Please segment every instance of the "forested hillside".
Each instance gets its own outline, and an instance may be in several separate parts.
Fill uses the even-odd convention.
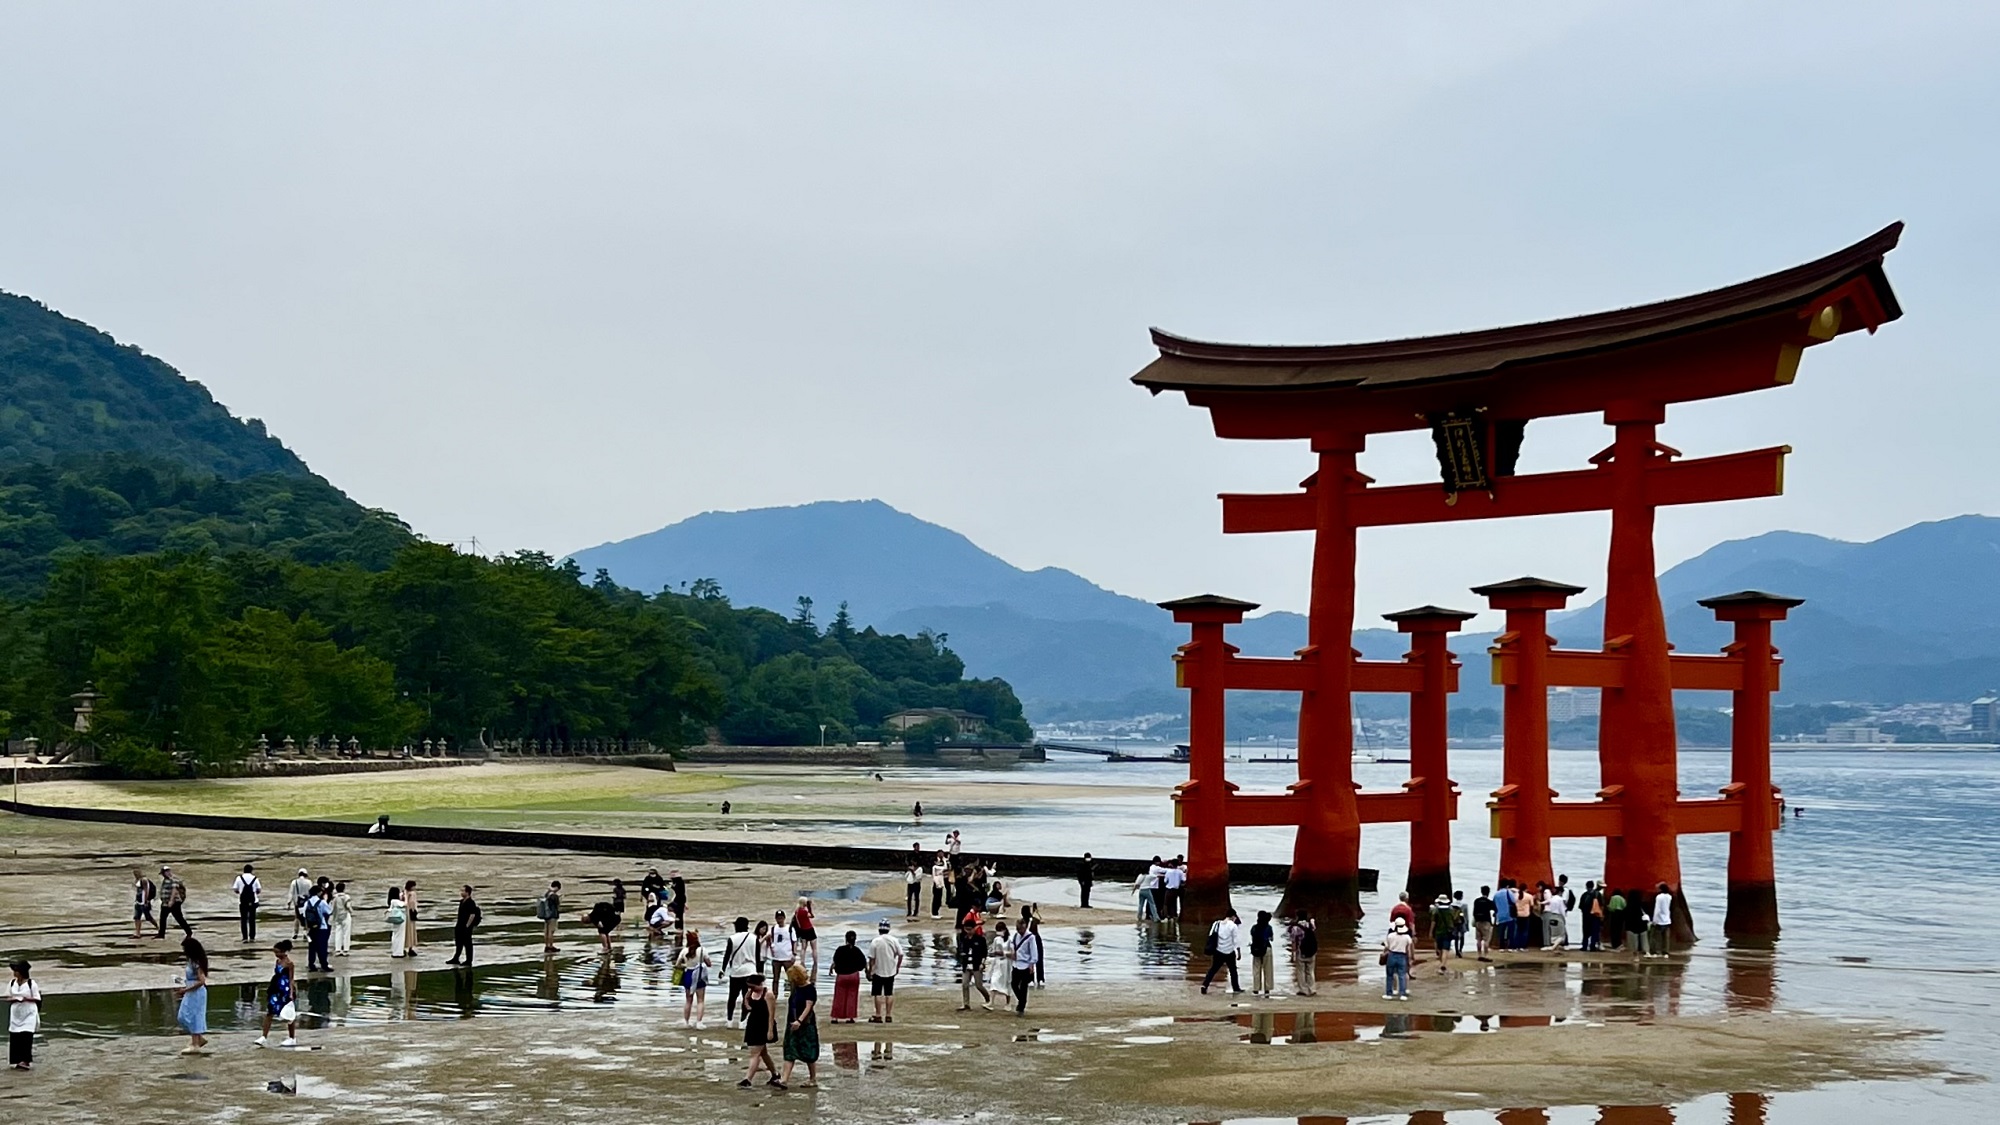
[[[249,548],[308,563],[353,563],[372,570],[382,569],[415,537],[394,515],[360,506],[324,480],[309,474],[266,472],[231,480],[154,457],[126,454],[65,454],[50,461],[0,462],[0,596],[24,597],[38,589],[57,559],[80,550],[118,556],[163,551],[225,551]]]
[[[1029,737],[1013,690],[1000,680],[964,681],[962,662],[930,634],[907,637],[854,629],[842,611],[822,630],[806,603],[789,619],[766,610],[734,608],[715,584],[647,597],[530,551],[492,561],[420,541],[404,548],[378,573],[350,563],[313,566],[262,552],[149,554],[114,559],[83,551],[61,560],[36,599],[0,605],[0,712],[16,736],[34,733],[53,744],[69,721],[72,692],[90,681],[102,692],[96,736],[110,760],[137,774],[168,773],[179,758],[222,762],[243,756],[258,737],[357,737],[372,747],[418,738],[637,738],[672,746],[700,740],[711,725],[727,740],[759,744],[816,742],[823,723],[829,740],[884,737],[883,717],[907,706],[954,706],[986,716],[997,738]]]
[[[0,292],[0,464],[50,460],[61,455],[119,452],[140,454],[229,479],[270,472],[306,477],[307,466],[254,419],[244,421],[231,415],[200,383],[187,379],[169,365],[86,324],[64,316],[27,297]]]

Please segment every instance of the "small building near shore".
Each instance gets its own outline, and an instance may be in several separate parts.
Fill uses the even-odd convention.
[[[986,720],[984,716],[964,710],[947,708],[912,708],[892,713],[885,717],[883,725],[898,731],[906,731],[933,721],[944,719],[953,722],[957,737],[969,737],[976,736],[983,732]]]

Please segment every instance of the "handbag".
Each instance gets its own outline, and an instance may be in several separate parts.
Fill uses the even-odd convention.
[[[386,919],[389,925],[399,926],[407,923],[407,916],[404,908],[400,905],[388,908]]]
[[[1216,929],[1212,927],[1208,934],[1205,946],[1205,950],[1208,955],[1213,956],[1217,955],[1219,951],[1218,935]]]

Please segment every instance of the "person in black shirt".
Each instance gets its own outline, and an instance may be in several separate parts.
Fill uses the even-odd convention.
[[[858,1002],[860,978],[867,968],[867,954],[857,946],[857,932],[850,930],[845,933],[845,943],[835,949],[830,965],[835,976],[835,993],[829,1017],[829,1023],[855,1023],[858,1017]]]
[[[1085,852],[1079,865],[1077,876],[1080,894],[1080,909],[1090,909],[1090,897],[1094,876],[1094,860],[1090,852]]]
[[[969,1011],[972,991],[976,988],[982,996],[984,1009],[990,1010],[992,994],[985,981],[990,946],[980,926],[979,917],[975,913],[962,920],[957,939],[957,959],[961,975],[961,989],[962,1003],[958,1011]]]
[[[1473,903],[1472,919],[1476,942],[1476,953],[1479,961],[1490,961],[1489,954],[1494,927],[1496,905],[1491,895],[1491,886],[1481,885],[1479,897]]]
[[[675,870],[668,882],[670,890],[668,906],[675,919],[676,929],[686,929],[684,924],[687,899],[686,880]]]
[[[611,935],[618,927],[622,916],[619,910],[611,902],[599,900],[589,912],[582,916],[581,920],[595,926],[599,933],[603,951],[608,956],[611,951]]]
[[[758,974],[750,977],[744,994],[744,1042],[750,1059],[746,1077],[737,1084],[742,1088],[750,1088],[760,1066],[770,1074],[768,1085],[780,1090],[787,1089],[770,1057],[769,1045],[775,1038],[773,997],[764,985],[764,976]]]
[[[446,964],[471,966],[473,962],[473,931],[483,920],[483,913],[473,897],[473,888],[469,885],[463,885],[454,929],[455,945],[454,956]]]

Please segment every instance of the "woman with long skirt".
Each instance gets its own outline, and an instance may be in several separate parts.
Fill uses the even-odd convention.
[[[816,1065],[820,1049],[816,1018],[816,987],[804,966],[794,963],[787,973],[791,988],[782,1051],[786,1065],[780,1084],[781,1089],[789,1085],[795,1064],[803,1062],[809,1074],[805,1086],[817,1087]]]
[[[390,944],[389,957],[400,958],[405,955],[407,932],[406,926],[409,918],[402,888],[391,887],[389,891],[385,919],[388,928]]]
[[[845,933],[845,943],[836,948],[831,960],[831,967],[836,979],[830,1015],[830,1022],[855,1024],[858,1016],[858,1002],[860,978],[866,966],[867,956],[857,945],[857,932],[850,930]]]
[[[208,957],[202,944],[190,935],[182,941],[182,949],[187,961],[184,973],[177,986],[177,994],[180,999],[177,1020],[181,1028],[190,1035],[190,1043],[182,1054],[202,1054],[206,1048],[207,1020],[207,988],[210,969]]]
[[[420,944],[418,925],[419,906],[416,880],[407,880],[403,886],[406,917],[404,925],[404,956],[415,957]]]

